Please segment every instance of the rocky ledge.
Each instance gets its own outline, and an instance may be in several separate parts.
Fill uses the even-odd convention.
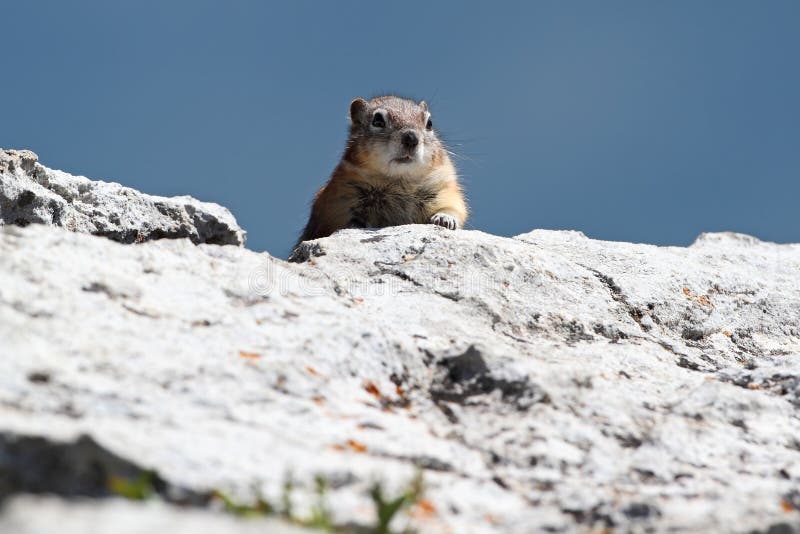
[[[216,521],[216,532],[242,532],[241,520],[218,510],[259,512],[269,521],[358,532],[381,531],[378,511],[394,532],[413,527],[421,532],[562,532],[611,530],[625,532],[793,532],[800,519],[800,245],[777,245],[739,234],[704,234],[687,248],[596,241],[576,232],[535,231],[512,238],[426,226],[346,231],[300,246],[290,263],[236,246],[194,245],[186,238],[129,245],[45,225],[0,228],[0,499],[6,502],[0,525],[22,525],[27,514],[39,514],[26,532],[50,532],[78,520],[111,526],[142,511],[143,532]]]
[[[246,234],[227,209],[217,204],[202,202],[187,196],[169,198],[147,195],[119,184],[93,180],[50,169],[40,164],[36,154],[28,150],[0,150],[0,225],[7,224],[25,225],[35,223],[59,226],[69,230],[103,236],[124,243],[135,243],[161,238],[187,238],[196,243],[209,243],[221,245],[244,245]]]

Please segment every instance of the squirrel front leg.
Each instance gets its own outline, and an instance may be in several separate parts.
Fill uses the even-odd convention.
[[[430,223],[453,230],[463,227],[468,215],[467,207],[460,188],[457,182],[453,181],[447,184],[438,194],[434,205],[433,214],[430,218]]]

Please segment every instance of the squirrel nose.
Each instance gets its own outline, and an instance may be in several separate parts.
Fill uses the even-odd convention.
[[[403,146],[409,149],[415,149],[419,143],[419,138],[415,132],[406,132],[402,134],[401,141]]]

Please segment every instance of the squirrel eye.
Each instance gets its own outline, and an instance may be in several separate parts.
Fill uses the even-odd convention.
[[[432,130],[433,126],[432,120],[429,118],[427,121],[426,126],[426,130]]]
[[[373,118],[371,125],[378,128],[384,128],[386,125],[385,119],[381,113],[376,113]]]

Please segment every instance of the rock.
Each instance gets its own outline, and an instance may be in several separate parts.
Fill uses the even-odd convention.
[[[243,246],[247,233],[238,226],[234,217],[227,209],[217,204],[202,202],[187,196],[167,198],[147,195],[118,184],[92,180],[49,169],[38,163],[36,154],[26,150],[0,150],[0,225],[9,224],[24,226],[33,223],[60,226],[72,231],[100,235],[126,244],[164,238],[189,238],[192,242]]]
[[[596,241],[574,232],[536,231],[512,238],[414,225],[377,230],[348,230],[300,246],[290,263],[238,247],[194,246],[185,240],[157,240],[133,247],[57,228],[35,225],[0,229],[0,487],[11,502],[33,492],[108,500],[107,476],[87,478],[79,468],[51,467],[45,459],[69,457],[71,466],[94,465],[96,472],[129,477],[152,471],[161,501],[189,504],[201,514],[217,490],[240,502],[283,502],[286,479],[295,481],[289,498],[298,517],[310,517],[318,500],[315,479],[328,481],[324,498],[336,525],[367,528],[375,524],[375,505],[368,491],[379,480],[388,496],[400,494],[421,468],[425,497],[394,518],[395,531],[411,526],[423,532],[639,531],[788,531],[800,523],[800,246],[767,243],[734,234],[707,234],[687,248]]]
[[[18,534],[105,534],[150,534],[159,533],[182,534],[296,534],[319,532],[293,526],[275,519],[241,519],[215,512],[180,508],[156,501],[141,503],[117,498],[99,501],[89,500],[65,500],[52,497],[24,497],[15,497],[5,508],[0,518],[0,532]]]

